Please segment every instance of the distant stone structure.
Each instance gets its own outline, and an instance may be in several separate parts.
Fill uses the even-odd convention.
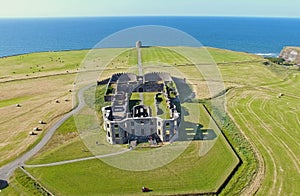
[[[142,46],[142,42],[141,41],[137,41],[136,44],[136,48],[141,48]]]
[[[150,141],[154,143],[172,141],[176,139],[178,135],[178,129],[180,122],[180,113],[181,107],[176,86],[171,76],[167,73],[150,73],[140,76],[130,73],[120,73],[112,75],[107,85],[105,97],[104,98],[105,102],[110,102],[111,104],[102,108],[103,118],[103,127],[106,132],[106,138],[108,143],[117,144],[131,143],[132,141],[143,142]],[[137,43],[137,46],[142,45]]]

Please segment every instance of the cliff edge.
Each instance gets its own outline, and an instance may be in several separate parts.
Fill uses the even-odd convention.
[[[284,47],[279,56],[279,58],[282,58],[286,61],[297,65],[300,65],[300,47]]]

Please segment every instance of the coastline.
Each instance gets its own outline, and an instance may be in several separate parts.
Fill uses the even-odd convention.
[[[118,31],[137,26],[150,25],[166,26],[180,30],[185,32],[201,42],[205,46],[245,52],[253,54],[263,53],[264,54],[270,53],[279,54],[283,47],[290,45],[300,46],[300,40],[297,38],[300,33],[300,18],[277,18],[243,17],[234,17],[184,16],[159,16],[151,17],[127,16],[125,17],[87,17],[53,18],[27,18],[23,19],[17,18],[0,18],[0,29],[6,30],[0,32],[0,57],[16,56],[29,53],[53,51],[59,51],[82,50],[92,48],[100,41]],[[17,25],[18,31],[15,30]]]
[[[25,55],[34,54],[41,53],[60,52],[65,52],[76,51],[80,51],[89,50],[93,48],[84,48],[82,49],[72,49],[60,50],[44,51],[39,51],[29,52],[17,54],[8,55],[4,56],[0,56],[0,59],[3,59],[11,57],[15,57]]]
[[[100,48],[83,48],[81,49],[64,49],[60,50],[42,51],[38,51],[22,53],[9,55],[4,56],[0,56],[0,59],[3,59],[11,57],[15,57],[25,55],[41,53],[60,52],[80,51],[88,51],[94,49],[102,49]],[[208,46],[202,46],[205,48],[213,48],[225,50],[236,52],[241,52],[249,54],[256,55],[264,57],[278,57],[280,53],[281,52],[275,53],[271,52],[269,53],[253,53],[241,51],[237,51],[224,48],[220,48]],[[124,47],[119,47],[122,48]],[[124,48],[126,48],[125,46]],[[104,47],[103,49],[105,49]]]

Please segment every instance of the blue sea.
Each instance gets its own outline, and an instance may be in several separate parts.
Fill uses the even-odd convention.
[[[19,19],[0,19],[0,57],[34,52],[47,51],[72,50],[92,48],[101,40],[115,32],[128,28],[143,25],[162,25],[178,29],[189,34],[198,40],[205,46],[214,47],[238,51],[242,51],[251,53],[274,56],[278,55],[284,46],[300,46],[300,19],[282,18],[257,18],[235,17],[97,17],[93,18],[41,18]]]

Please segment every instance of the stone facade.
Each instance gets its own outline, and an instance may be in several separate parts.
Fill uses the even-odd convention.
[[[111,78],[107,86],[105,101],[110,102],[111,105],[102,108],[103,118],[104,122],[103,127],[106,132],[106,138],[108,143],[115,144],[121,144],[128,143],[131,141],[143,142],[151,139],[156,142],[170,142],[176,139],[178,135],[178,129],[180,122],[180,115],[178,106],[180,106],[176,86],[169,74],[165,73],[150,73],[143,76],[136,76],[135,74],[125,73],[114,74]],[[147,93],[157,93],[155,97],[153,97],[155,105],[151,107],[144,104],[136,104],[132,105],[132,100],[130,100],[132,93],[140,94]],[[166,105],[163,112],[158,108]],[[173,96],[169,96],[171,92]]]

